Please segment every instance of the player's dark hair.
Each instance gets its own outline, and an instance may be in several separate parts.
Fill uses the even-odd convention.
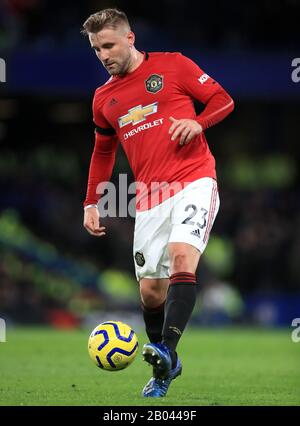
[[[89,16],[85,22],[84,21],[83,27],[82,34],[86,35],[89,33],[97,33],[105,27],[110,27],[117,28],[121,24],[126,24],[130,31],[130,25],[127,17],[125,13],[119,9],[113,8],[107,8],[93,14]]]

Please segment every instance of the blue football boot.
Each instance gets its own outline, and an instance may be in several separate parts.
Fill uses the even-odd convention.
[[[143,346],[143,357],[147,362],[153,366],[153,376],[149,381],[144,388],[142,393],[144,397],[164,397],[167,393],[168,389],[170,385],[171,381],[181,374],[182,370],[182,366],[180,360],[177,358],[176,366],[172,369],[172,363],[170,351],[165,345],[159,343],[157,344],[150,343]]]

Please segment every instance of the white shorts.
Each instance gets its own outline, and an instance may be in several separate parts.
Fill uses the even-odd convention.
[[[187,243],[195,247],[202,253],[203,253],[208,242],[210,232],[220,205],[217,183],[214,179],[206,177],[197,180],[189,184],[183,189],[170,198],[149,210],[136,212],[133,251],[136,275],[138,282],[142,278],[169,278],[170,261],[168,251],[168,243],[173,242],[182,242]]]

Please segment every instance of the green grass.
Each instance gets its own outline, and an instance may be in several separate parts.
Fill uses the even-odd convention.
[[[99,369],[90,361],[87,352],[88,331],[59,331],[43,328],[7,329],[7,343],[0,343],[0,405],[123,405],[127,406],[140,405],[164,406],[169,405],[300,405],[300,343],[292,343],[290,330],[270,331],[263,331],[247,329],[199,330],[188,329],[178,347],[183,365],[183,375],[173,382],[166,398],[156,399],[143,399],[140,395],[141,390],[152,374],[150,367],[142,361],[140,353],[134,362],[128,369],[118,372],[106,372]],[[140,347],[145,341],[145,336],[139,335]]]

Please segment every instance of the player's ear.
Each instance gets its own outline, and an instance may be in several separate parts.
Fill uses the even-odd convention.
[[[130,47],[134,47],[133,46],[135,42],[135,34],[131,31],[130,30],[127,34],[127,39],[130,46]]]

